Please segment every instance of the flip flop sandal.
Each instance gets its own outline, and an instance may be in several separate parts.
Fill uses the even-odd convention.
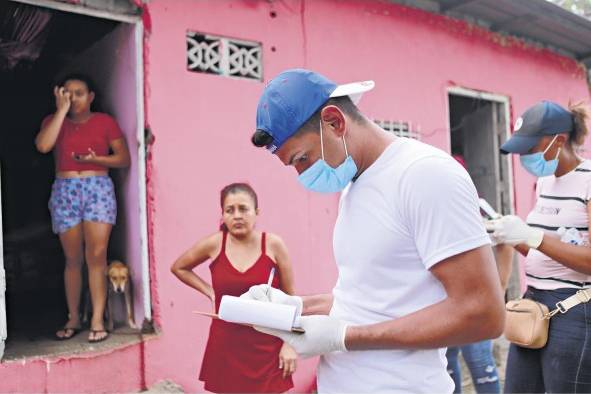
[[[63,331],[63,336],[59,336],[56,331],[55,335],[55,340],[59,341],[72,339],[74,337],[81,331],[81,327],[65,327],[65,326],[59,331]],[[69,335],[67,334],[70,333]]]
[[[91,343],[96,343],[101,342],[105,340],[109,337],[109,333],[108,331],[103,329],[104,330],[90,330],[90,334],[94,335],[96,337],[97,334],[100,333],[104,333],[107,334],[103,337],[98,339],[90,339],[89,337],[88,342]]]

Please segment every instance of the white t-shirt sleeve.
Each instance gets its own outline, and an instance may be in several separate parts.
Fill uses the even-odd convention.
[[[431,156],[418,160],[409,166],[400,184],[401,197],[405,208],[406,222],[413,238],[419,255],[424,265],[428,269],[445,259],[490,243],[480,213],[477,192],[467,172],[454,159],[441,156]]]

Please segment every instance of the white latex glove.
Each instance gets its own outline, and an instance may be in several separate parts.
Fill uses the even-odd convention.
[[[491,232],[489,235],[488,233],[489,237],[489,238],[491,242],[491,246],[493,246],[493,247],[498,245],[499,243],[498,239],[495,238]]]
[[[302,298],[298,296],[291,296],[278,289],[271,287],[269,287],[265,284],[261,284],[250,287],[248,291],[242,294],[240,298],[262,301],[295,306],[296,308],[296,325],[302,312],[303,302]]]
[[[542,230],[530,227],[520,218],[513,215],[507,215],[499,219],[488,221],[486,224],[487,231],[493,231],[492,235],[496,243],[501,243],[511,245],[525,244],[531,248],[537,249],[543,241],[544,233]]]
[[[345,344],[345,339],[347,324],[341,320],[325,315],[313,315],[311,316],[303,316],[300,320],[301,326],[305,331],[305,333],[296,333],[257,326],[253,327],[258,331],[278,337],[293,347],[298,354],[304,358],[308,358],[318,355],[339,351],[347,351]]]

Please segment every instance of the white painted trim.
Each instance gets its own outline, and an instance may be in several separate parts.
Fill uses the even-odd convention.
[[[491,101],[503,104],[505,115],[505,123],[506,127],[505,134],[508,140],[511,136],[510,113],[510,100],[508,96],[492,93],[484,92],[456,86],[446,88],[447,115],[448,143],[451,150],[451,135],[450,112],[450,104],[449,95],[455,95]],[[513,174],[513,162],[512,157],[508,157],[508,173],[510,204],[511,214],[515,213],[514,177]]]
[[[451,155],[452,146],[451,135],[451,124],[450,103],[450,94],[449,89],[446,89],[445,94],[446,115],[447,135],[446,133],[447,152]]]
[[[513,164],[513,160],[514,156],[510,155],[508,158],[508,166],[509,188],[510,200],[511,214],[515,214],[515,200]],[[505,97],[506,101],[504,101],[505,115],[506,126],[505,135],[507,141],[511,136],[511,129],[512,131],[510,120],[511,122],[510,107],[510,101],[508,97]]]
[[[136,23],[141,20],[141,17],[132,15],[120,14],[108,11],[98,10],[82,6],[50,0],[8,0],[11,1],[36,6],[43,7],[55,10],[85,15],[105,19],[128,23]]]
[[[143,60],[143,23],[137,22],[134,27],[136,55],[136,89],[137,127],[136,136],[138,143],[138,187],[139,193],[140,247],[140,251],[142,271],[142,287],[144,311],[145,317],[148,321],[152,320],[150,275],[150,264],[149,259],[148,236],[147,197],[146,158],[144,112],[144,83]]]
[[[504,103],[505,104],[509,103],[508,97],[503,95],[479,91],[461,87],[454,86],[447,88],[447,93],[462,96],[491,101]]]
[[[7,337],[7,328],[6,305],[5,299],[6,287],[6,277],[4,267],[4,254],[3,250],[2,211],[1,188],[0,189],[0,360],[1,362],[4,353],[5,345],[5,341]],[[1,176],[1,165],[0,167],[0,178]]]

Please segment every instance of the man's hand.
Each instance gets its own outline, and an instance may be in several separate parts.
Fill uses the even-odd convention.
[[[276,288],[269,287],[265,284],[253,286],[246,292],[239,297],[241,298],[262,301],[294,306],[296,307],[296,320],[301,316],[303,304],[302,298],[298,296],[291,296]]]
[[[257,326],[253,327],[258,331],[278,337],[295,349],[298,354],[304,358],[308,358],[318,355],[339,351],[346,351],[345,343],[345,339],[347,328],[347,324],[340,320],[325,315],[301,316],[300,323],[301,327],[306,331],[303,334]]]
[[[533,228],[529,226],[519,217],[512,215],[507,215],[499,219],[488,221],[486,224],[487,231],[493,231],[492,235],[496,243],[503,244],[514,245],[525,244],[531,248],[538,248],[542,242],[545,233],[542,230]]]

